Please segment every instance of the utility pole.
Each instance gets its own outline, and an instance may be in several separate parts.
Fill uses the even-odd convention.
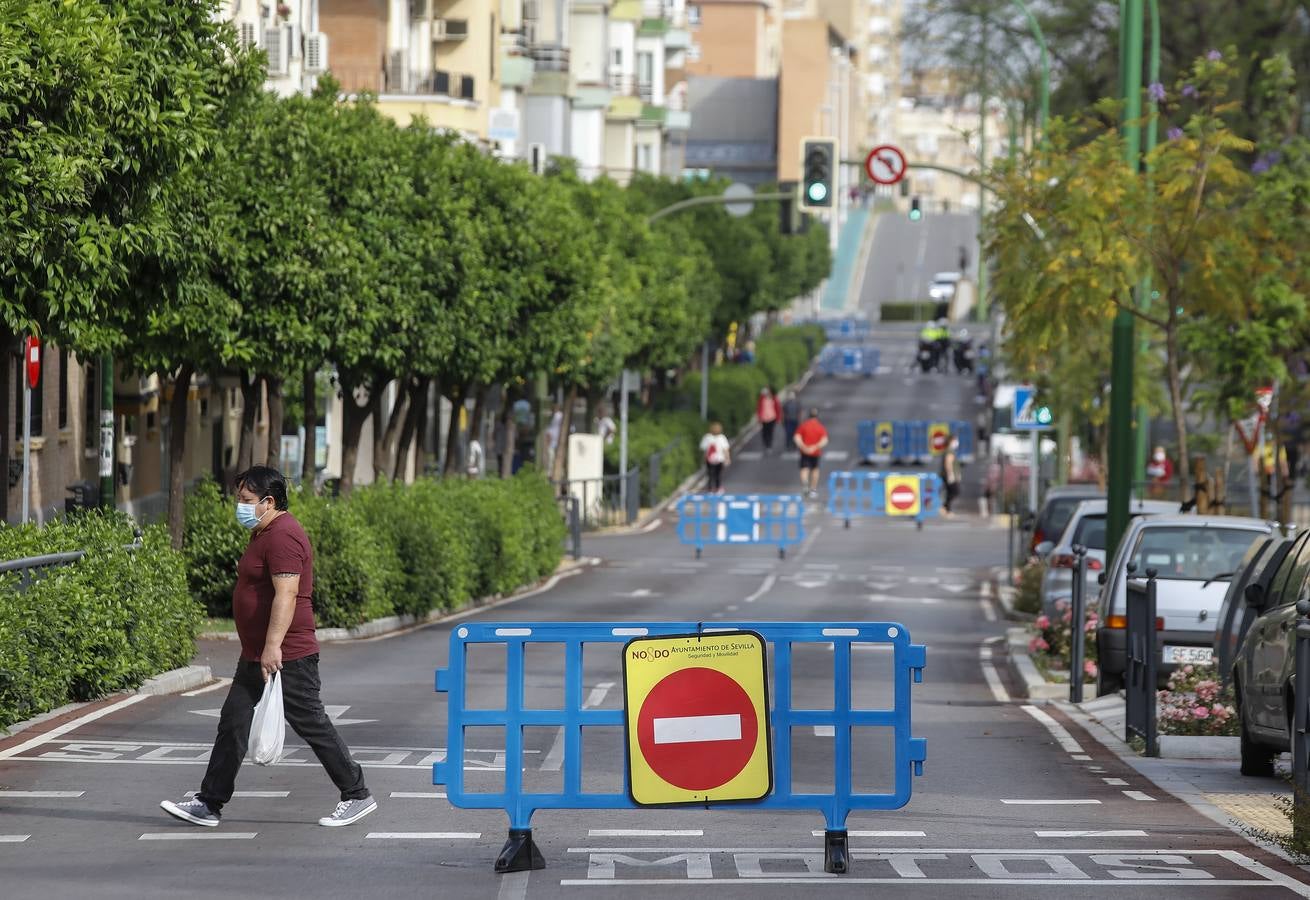
[[[1133,367],[1136,348],[1134,315],[1122,307],[1115,316],[1112,333],[1112,359],[1109,428],[1109,474],[1107,516],[1107,555],[1112,557],[1127,526],[1137,442],[1134,437]],[[1133,171],[1137,171],[1141,161],[1141,93],[1143,26],[1143,0],[1120,0],[1121,19],[1120,30],[1121,92],[1124,103],[1123,121],[1126,160]]]
[[[114,454],[115,430],[113,374],[114,366],[112,354],[103,354],[99,360],[98,373],[100,392],[99,404],[100,408],[100,444],[99,451],[100,505],[102,509],[115,509],[116,503],[114,477]]]

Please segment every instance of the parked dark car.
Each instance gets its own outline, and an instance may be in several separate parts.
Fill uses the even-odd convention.
[[[1226,685],[1231,684],[1233,667],[1241,644],[1258,614],[1246,601],[1248,585],[1258,584],[1261,591],[1267,591],[1270,583],[1280,564],[1295,544],[1295,539],[1273,536],[1254,542],[1232,576],[1218,615],[1214,645],[1216,665],[1222,682]]]
[[[1024,551],[1026,553],[1035,552],[1037,545],[1047,541],[1054,542],[1058,540],[1068,524],[1075,510],[1082,501],[1092,499],[1104,499],[1106,494],[1095,485],[1083,484],[1056,486],[1049,490],[1038,513],[1025,527],[1032,527],[1032,536]]]
[[[1247,775],[1272,776],[1274,757],[1280,752],[1290,749],[1295,665],[1296,601],[1307,595],[1307,577],[1310,573],[1310,532],[1293,540],[1265,589],[1258,582],[1247,586],[1244,599],[1256,615],[1240,645],[1232,670],[1233,685],[1241,724],[1241,772]]]

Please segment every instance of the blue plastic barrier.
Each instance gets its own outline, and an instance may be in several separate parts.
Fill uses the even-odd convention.
[[[879,366],[880,354],[879,349],[858,345],[827,344],[823,349],[818,360],[819,372],[829,376],[844,374],[861,375],[865,377],[874,377]]]
[[[445,786],[450,804],[467,809],[504,809],[509,819],[509,837],[494,867],[498,873],[543,868],[546,863],[532,840],[531,817],[540,809],[640,809],[630,796],[626,768],[622,793],[583,792],[583,728],[625,725],[625,710],[584,709],[583,645],[622,645],[636,637],[748,630],[758,633],[773,646],[770,724],[773,731],[773,790],[762,800],[727,804],[733,809],[813,809],[822,813],[826,821],[825,859],[827,872],[845,873],[847,866],[846,818],[852,810],[897,810],[910,801],[913,777],[922,774],[927,739],[912,737],[910,686],[921,681],[927,648],[914,644],[903,625],[885,623],[724,623],[713,628],[687,623],[466,623],[451,632],[448,668],[436,670],[435,689],[448,694],[446,755],[433,766],[433,784]],[[830,793],[795,793],[792,786],[793,727],[825,726],[833,730],[834,790]],[[894,785],[889,793],[855,792],[852,779],[852,729],[858,727],[886,727],[894,733]],[[792,647],[798,644],[831,644],[834,693],[832,709],[800,710],[792,708]],[[893,649],[893,709],[852,709],[852,647],[856,643],[888,646]],[[562,644],[564,657],[564,697],[561,709],[524,708],[524,648],[530,643]],[[466,727],[503,727],[505,736],[504,787],[498,792],[466,791],[464,765]],[[563,784],[560,792],[531,793],[524,790],[524,727],[563,728]],[[475,643],[506,646],[506,693],[503,709],[468,709],[467,648]],[[625,760],[626,740],[616,739],[610,760]],[[619,668],[621,649],[614,647],[614,667]]]
[[[849,528],[852,519],[858,517],[888,517],[886,480],[890,478],[918,479],[919,509],[915,515],[904,517],[916,522],[916,527],[921,528],[925,519],[939,516],[944,496],[944,485],[939,475],[929,473],[869,472],[834,471],[829,476],[827,509],[829,513],[843,520],[845,527]]]
[[[681,543],[695,547],[696,557],[700,557],[705,546],[717,544],[761,544],[777,546],[780,557],[785,557],[786,547],[804,540],[803,516],[804,508],[803,498],[798,494],[775,495],[763,494],[737,495],[691,494],[682,498],[678,505],[679,517],[677,532]]]
[[[829,341],[865,341],[872,333],[872,324],[868,319],[849,317],[842,318],[826,318],[798,320],[797,324],[817,324],[824,328],[826,336]]]
[[[973,424],[959,420],[917,421],[864,420],[857,424],[857,444],[860,458],[867,462],[886,462],[921,465],[931,457],[939,456],[941,451],[933,449],[930,432],[936,427],[947,426],[948,432],[959,439],[958,458],[965,463],[975,459],[975,438]]]

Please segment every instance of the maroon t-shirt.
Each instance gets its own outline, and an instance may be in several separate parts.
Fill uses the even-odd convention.
[[[300,523],[289,513],[283,513],[252,537],[238,564],[238,578],[233,597],[233,611],[237,633],[241,641],[241,660],[258,661],[264,648],[275,594],[274,574],[297,573],[300,577],[294,615],[281,647],[284,662],[303,658],[319,652],[311,601],[313,582],[313,552],[309,539]]]

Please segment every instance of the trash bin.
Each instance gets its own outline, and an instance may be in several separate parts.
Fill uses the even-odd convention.
[[[79,510],[84,510],[97,508],[99,504],[98,488],[92,481],[78,481],[66,487],[66,491],[73,495],[65,500],[66,513],[72,514]]]

